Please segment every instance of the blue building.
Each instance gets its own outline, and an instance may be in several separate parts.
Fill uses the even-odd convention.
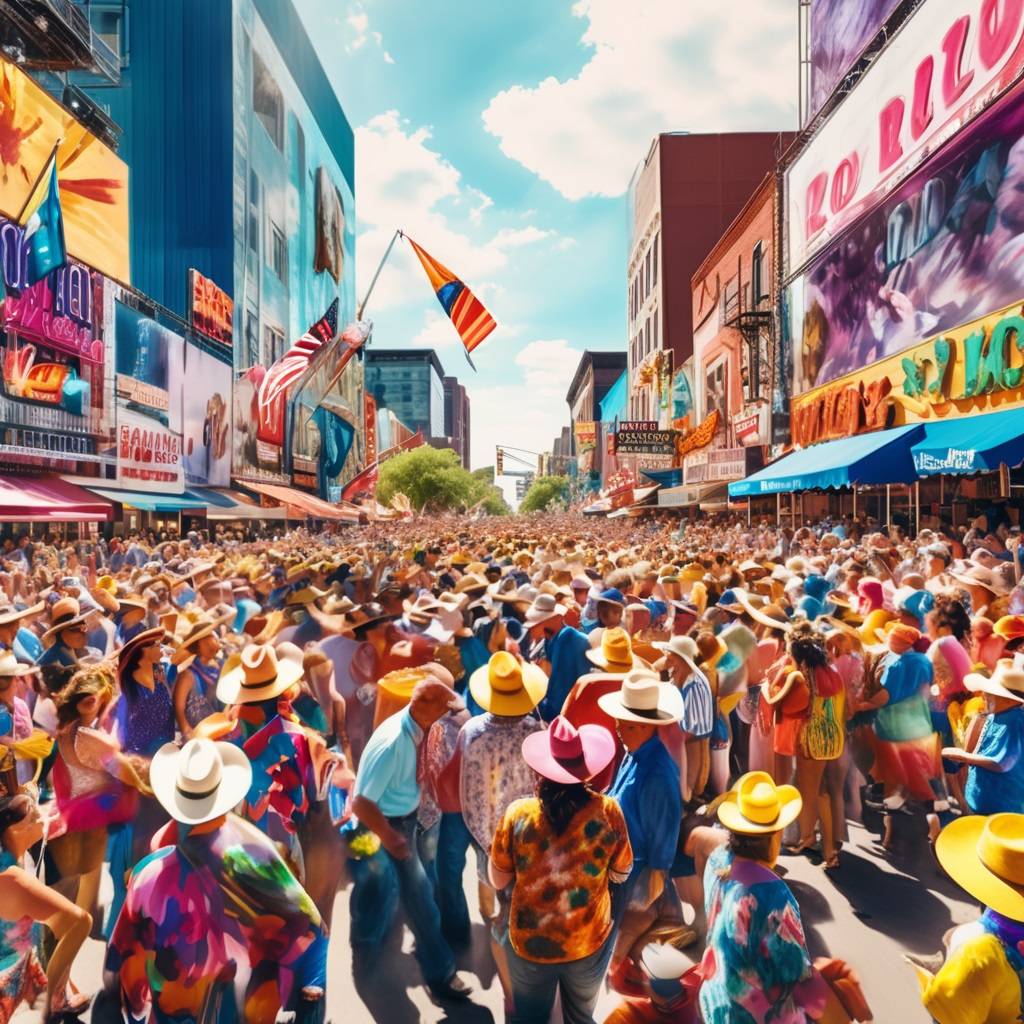
[[[192,301],[191,269],[197,271],[233,298],[234,401],[232,475],[242,479],[316,487],[316,461],[327,444],[319,432],[335,416],[344,429],[331,432],[336,466],[338,436],[351,446],[337,480],[353,476],[362,454],[362,363],[354,359],[316,418],[295,414],[302,397],[308,409],[321,395],[289,393],[287,432],[281,447],[255,437],[253,367],[269,367],[338,299],[338,329],[354,318],[354,134],[291,0],[93,0],[89,10],[96,31],[121,55],[120,79],[79,76],[78,84],[123,130],[118,152],[130,168],[132,286],[187,321]],[[318,359],[323,366],[332,358],[325,350]]]

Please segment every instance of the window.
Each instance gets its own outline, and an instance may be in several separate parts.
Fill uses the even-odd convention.
[[[276,224],[271,223],[268,242],[270,249],[268,256],[268,261],[276,276],[283,282],[287,282],[288,263],[287,242],[283,233]]]
[[[754,247],[752,255],[751,282],[752,301],[755,306],[762,297],[766,294],[763,289],[763,269],[764,255],[762,242],[758,241]]]
[[[125,54],[124,37],[124,13],[120,5],[115,8],[92,6],[89,12],[91,27],[94,35],[108,46],[124,65]]]
[[[264,325],[264,355],[263,364],[268,367],[274,364],[283,356],[285,349],[284,333],[281,329],[270,325]]]
[[[303,129],[297,118],[295,118],[296,136],[296,156],[298,189],[301,195],[305,190],[306,166],[305,138]]]
[[[649,248],[645,256],[645,271],[644,269],[645,281],[644,294],[645,298],[650,295],[651,285],[651,252]]]
[[[659,314],[656,309],[653,315],[653,344],[655,348],[660,347],[659,328]]]
[[[253,110],[278,149],[284,152],[284,104],[282,92],[269,69],[258,53],[253,51],[253,73],[252,92]]]
[[[249,179],[249,210],[247,231],[249,250],[258,255],[260,248],[260,214],[261,192],[260,181],[255,171],[250,170]]]
[[[249,308],[246,312],[245,331],[246,353],[246,368],[256,365],[260,362],[259,341],[259,329],[258,314]]]
[[[659,263],[658,251],[660,240],[660,231],[656,235],[652,244],[652,264],[653,284],[656,288],[658,281],[658,261]]]

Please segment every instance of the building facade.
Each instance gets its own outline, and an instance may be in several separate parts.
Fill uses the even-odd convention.
[[[443,381],[445,400],[444,433],[450,440],[450,445],[457,453],[464,468],[469,469],[471,460],[470,435],[470,401],[466,388],[454,376],[445,376]]]
[[[586,350],[582,355],[566,396],[575,444],[576,466],[581,485],[594,489],[600,488],[603,455],[598,445],[600,430],[600,404],[626,368],[626,356],[623,352]]]
[[[414,432],[420,431],[426,441],[445,438],[445,376],[443,367],[435,351],[431,349],[381,349],[374,347],[367,351],[365,357],[365,386],[368,394],[372,395],[379,409],[388,408],[403,424]]]

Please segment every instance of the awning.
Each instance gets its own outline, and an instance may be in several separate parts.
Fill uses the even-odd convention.
[[[245,486],[303,513],[302,518],[308,517],[340,521],[358,522],[359,514],[354,508],[333,505],[313,495],[282,485],[260,483],[245,481]]]
[[[722,483],[717,485],[710,487],[702,494],[698,504],[701,511],[712,513],[725,511],[729,509],[728,483]]]
[[[714,493],[725,490],[727,485],[723,483],[713,483],[715,484],[693,485],[662,489],[658,497],[659,507],[683,508],[698,505]]]
[[[868,485],[877,484],[912,483],[917,479],[910,447],[924,435],[924,424],[913,424],[813,445],[790,454],[745,479],[728,484],[730,497],[850,487],[855,484]]]
[[[641,469],[640,474],[664,488],[673,488],[682,485],[683,471],[681,467],[667,469]]]
[[[232,489],[193,488],[194,492],[209,498],[207,518],[212,521],[243,521],[258,520],[285,521],[288,517],[288,509],[283,506],[262,506],[248,496]],[[305,517],[304,511],[301,517]]]
[[[188,493],[197,497],[204,501],[207,507],[211,509],[218,508],[231,508],[235,506],[235,501],[224,493],[213,488],[201,487],[190,487]]]
[[[1024,462],[1024,407],[1006,411],[926,423],[923,438],[914,443],[911,450],[915,467],[919,475],[926,476],[941,474],[970,474],[998,470],[1001,463],[1013,468]]]
[[[0,522],[37,522],[50,521],[71,522],[108,521],[112,516],[111,504],[82,488],[57,477],[28,477],[0,475]]]
[[[123,490],[112,490],[97,488],[90,489],[107,501],[121,504],[141,511],[159,513],[175,513],[183,511],[205,511],[207,504],[206,500],[188,491],[181,494],[164,494]]]

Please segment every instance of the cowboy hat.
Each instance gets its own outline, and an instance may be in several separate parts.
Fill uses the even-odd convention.
[[[38,671],[36,666],[20,663],[12,651],[5,651],[0,654],[0,677],[6,677],[26,675]]]
[[[963,569],[951,568],[948,574],[955,580],[967,586],[974,586],[984,588],[996,595],[1003,595],[1008,593],[1011,588],[1007,587],[1006,583],[1002,576],[981,565],[973,565]]]
[[[0,626],[9,624],[40,613],[42,612],[45,606],[45,602],[40,602],[29,607],[19,610],[12,605],[0,607]]]
[[[417,686],[428,679],[433,678],[438,680],[454,691],[454,677],[445,667],[436,662],[429,662],[420,666],[403,668],[389,672],[377,681],[377,687],[392,696],[408,702]]]
[[[471,595],[476,595],[486,591],[489,585],[485,577],[481,575],[469,573],[456,582],[454,592],[457,594],[467,593]]]
[[[279,662],[274,648],[269,644],[249,644],[241,653],[238,665],[223,673],[218,681],[216,696],[225,705],[253,703],[274,698],[283,693],[301,679],[303,672],[302,665],[286,660]]]
[[[964,686],[968,691],[985,693],[1024,704],[1024,668],[1018,667],[1013,659],[1005,658],[999,660],[991,677],[976,673],[968,673],[963,680]]]
[[[539,775],[556,783],[569,784],[584,782],[598,774],[615,758],[616,742],[609,730],[600,725],[584,724],[578,729],[562,716],[557,716],[546,730],[535,732],[524,738],[522,745],[523,758],[529,767]]]
[[[752,603],[749,596],[743,591],[738,591],[737,596],[746,614],[757,623],[784,633],[789,632],[792,627],[789,617],[785,609],[780,603],[774,602],[765,603],[759,607]]]
[[[624,674],[635,668],[642,667],[645,663],[633,653],[629,634],[620,627],[603,630],[600,648],[591,648],[584,652],[587,659],[606,672],[617,674]]]
[[[205,739],[191,739],[181,749],[173,741],[164,745],[154,755],[150,768],[150,782],[156,799],[174,820],[187,825],[198,825],[218,818],[231,810],[245,798],[252,783],[252,767],[245,753],[233,744]]]
[[[83,625],[88,617],[88,613],[82,613],[79,602],[74,598],[69,597],[60,599],[54,603],[50,611],[51,625],[41,638],[44,643],[57,637],[62,631]]]
[[[694,673],[699,671],[696,664],[700,656],[696,641],[690,637],[678,635],[672,637],[667,641],[654,641],[652,647],[666,655],[671,654],[676,656],[686,663]],[[655,667],[663,666],[667,659],[663,658]]]
[[[776,786],[772,778],[766,771],[752,771],[742,776],[731,791],[725,795],[717,810],[719,821],[730,831],[743,834],[766,834],[780,831],[796,820],[801,810],[802,802],[798,789],[790,784]]]
[[[1015,813],[999,813],[988,817],[976,815],[964,816],[948,824],[936,839],[935,850],[938,860],[953,880],[987,908],[1014,921],[1024,921],[1024,815]]]
[[[527,627],[533,627],[565,614],[565,608],[557,603],[556,597],[550,594],[539,593],[524,616],[524,622]]]
[[[136,609],[144,612],[148,610],[148,601],[140,595],[134,594],[116,598],[116,602],[118,610]]]
[[[498,651],[493,654],[487,663],[474,671],[470,677],[469,689],[474,701],[486,711],[499,716],[512,717],[527,714],[537,706],[546,694],[548,686],[548,677],[538,666],[520,661],[507,651]]]
[[[608,588],[600,593],[596,600],[596,604],[610,604],[625,607],[626,601],[624,596],[618,588]]]
[[[866,645],[876,644],[878,631],[883,628],[885,624],[893,619],[893,614],[885,609],[877,608],[868,614],[858,631],[862,642]]]
[[[314,586],[308,584],[291,592],[287,597],[285,602],[287,606],[292,606],[307,605],[315,602],[327,596],[331,592],[318,589]]]
[[[661,681],[659,677],[648,669],[640,668],[632,671],[624,676],[619,690],[598,697],[598,706],[614,719],[650,725],[657,725],[680,721],[683,715],[683,706],[681,694],[675,686]]]
[[[714,607],[736,615],[745,614],[746,608],[741,602],[739,598],[739,590],[742,588],[730,588],[722,592]]]
[[[179,670],[183,670],[189,666],[196,656],[196,652],[192,649],[200,640],[212,635],[216,627],[214,623],[204,618],[196,621],[192,624],[185,636],[178,641],[177,648],[171,657],[171,663],[178,666]]]

